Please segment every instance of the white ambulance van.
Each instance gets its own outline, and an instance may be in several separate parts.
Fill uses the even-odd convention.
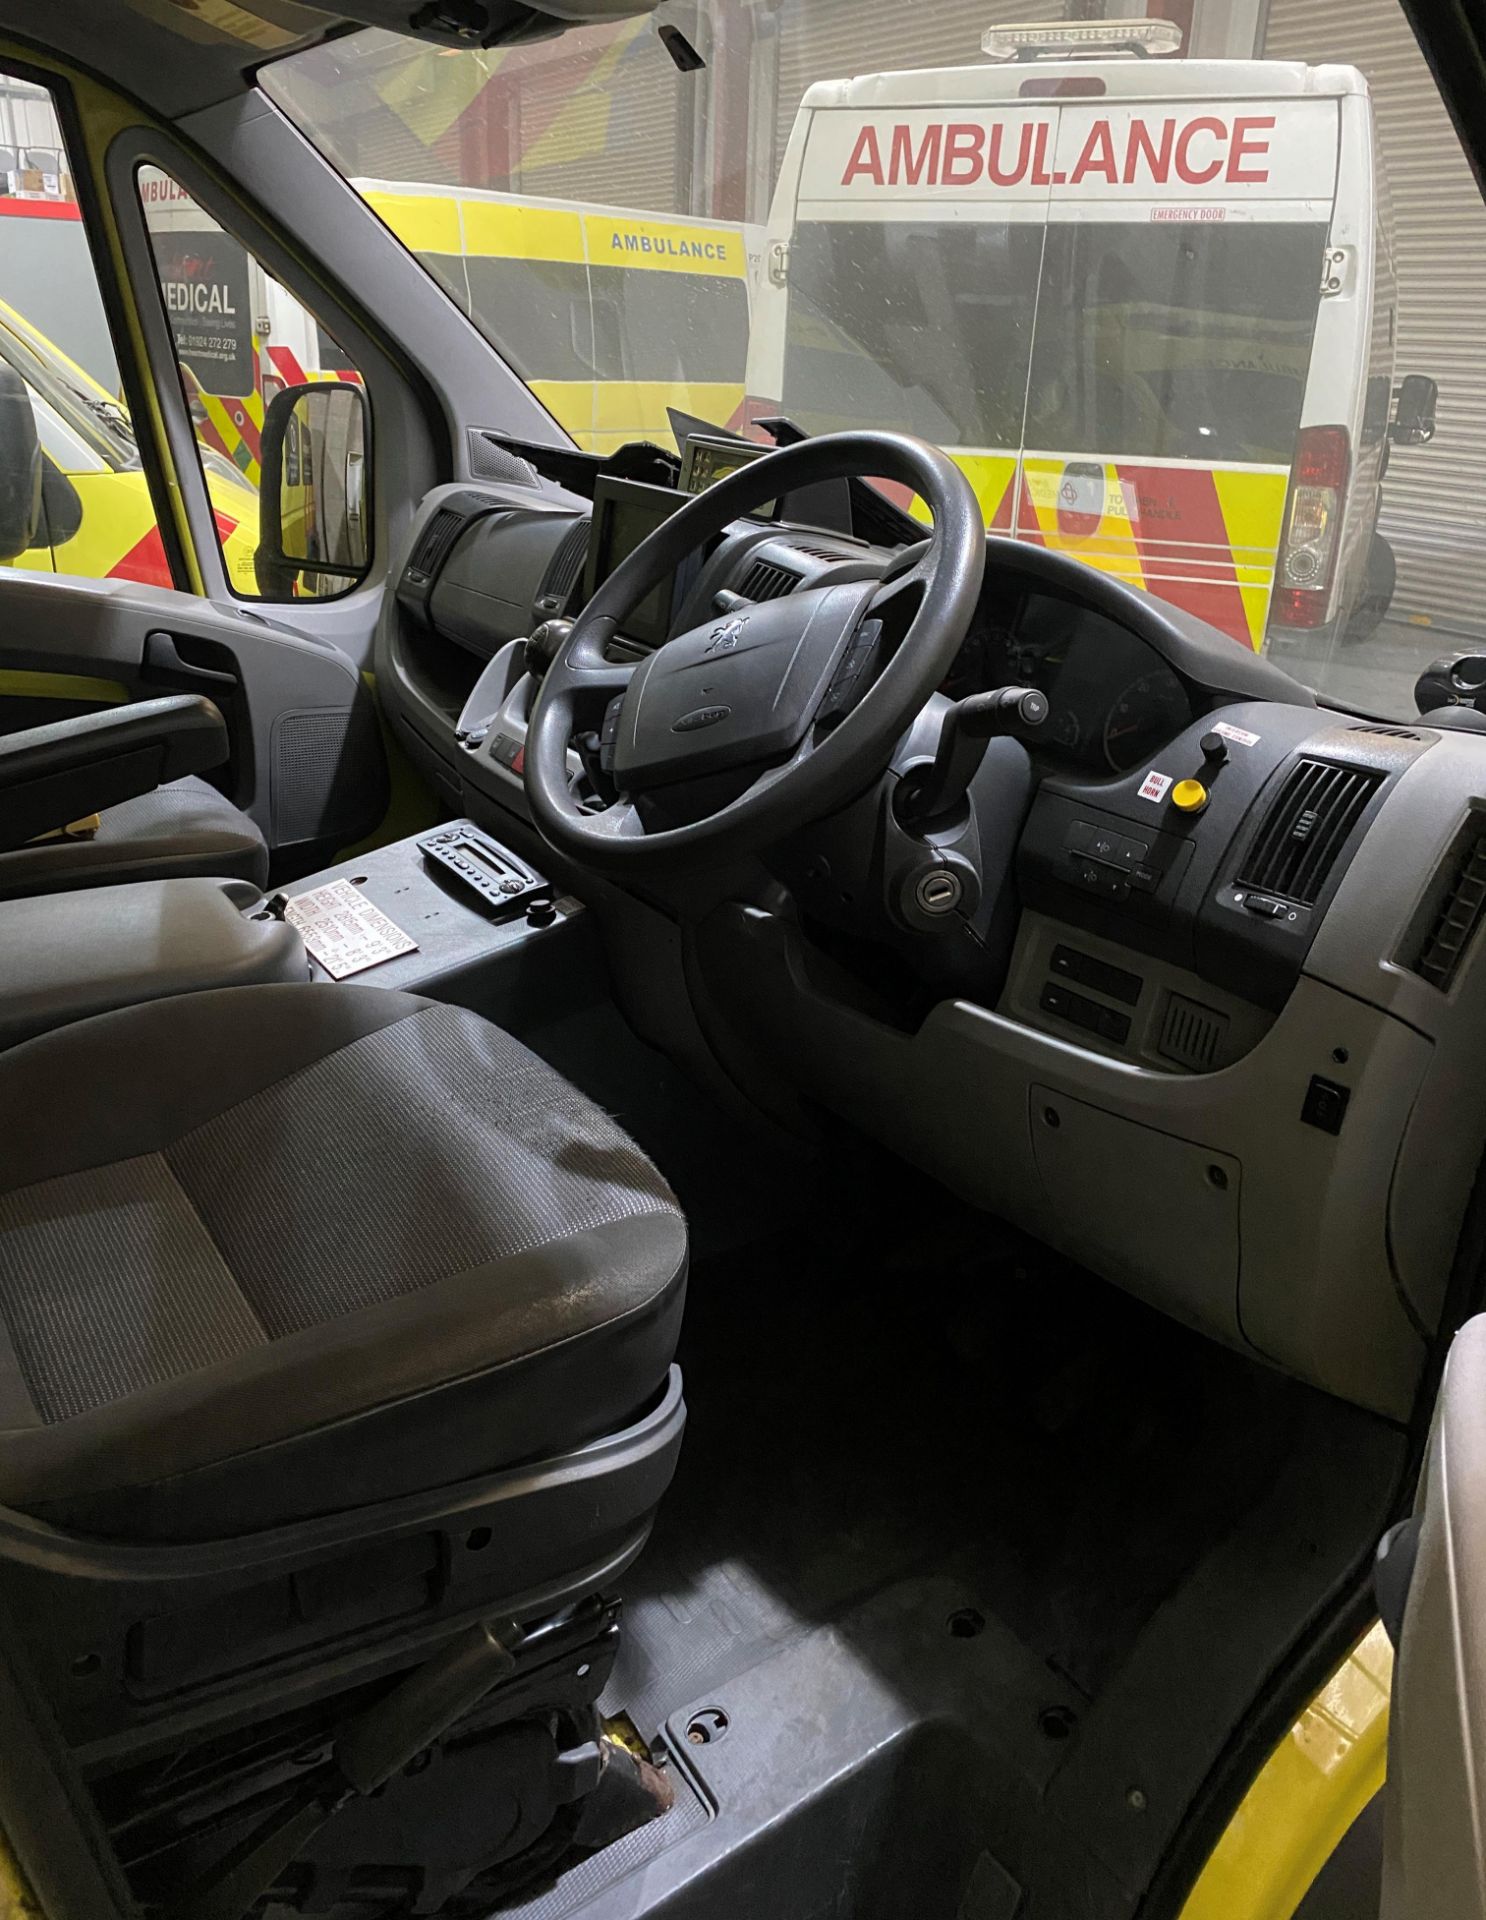
[[[1378,624],[1393,589],[1392,557],[1376,526],[1390,440],[1424,441],[1433,431],[1434,383],[1416,377],[1394,395],[1394,274],[1387,205],[1366,81],[1352,67],[1138,57],[1179,46],[1179,30],[1163,20],[994,28],[984,36],[988,64],[818,82],[803,96],[773,201],[750,345],[748,412],[782,411],[813,432],[851,425],[907,429],[945,446],[973,480],[992,530],[1066,550],[1186,608],[1258,650],[1274,637],[1319,629],[1355,640]]]

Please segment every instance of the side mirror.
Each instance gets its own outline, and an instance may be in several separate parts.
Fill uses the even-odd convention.
[[[74,538],[81,527],[84,511],[82,498],[70,477],[49,457],[43,455],[42,496],[43,520],[42,529],[35,544],[49,544],[55,548]]]
[[[20,374],[6,363],[0,362],[0,561],[12,561],[38,542],[42,523],[43,462],[29,388]]]
[[[1393,419],[1389,429],[1390,437],[1396,445],[1425,445],[1435,436],[1438,384],[1432,377],[1421,375],[1408,375],[1401,380],[1395,392]]]
[[[299,591],[317,594],[337,591],[365,577],[370,550],[369,427],[365,398],[361,386],[345,382],[313,382],[284,388],[268,404],[260,444],[260,541],[255,553],[255,572],[260,592],[266,599],[289,600]]]

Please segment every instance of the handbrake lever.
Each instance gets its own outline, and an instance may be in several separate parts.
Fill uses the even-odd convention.
[[[1010,737],[1034,741],[1049,715],[1049,700],[1037,689],[1013,686],[969,696],[952,706],[943,721],[934,761],[929,767],[913,770],[900,788],[895,809],[902,825],[920,833],[953,816],[958,810],[993,738]]]

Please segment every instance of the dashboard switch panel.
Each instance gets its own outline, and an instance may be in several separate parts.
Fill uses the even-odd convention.
[[[1040,1000],[1040,1009],[1116,1045],[1122,1045],[1128,1040],[1131,1027],[1130,1017],[1113,1008],[1106,1007],[1051,980],[1044,988]]]
[[[1143,985],[1141,976],[1098,959],[1070,946],[1060,944],[1054,948],[1050,963],[1051,971],[1059,977],[1087,987],[1132,1007],[1138,1004]]]

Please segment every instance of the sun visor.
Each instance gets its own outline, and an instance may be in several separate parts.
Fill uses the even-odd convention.
[[[511,44],[561,32],[568,26],[613,21],[653,11],[655,0],[550,0],[536,4],[529,0],[358,0],[354,7],[336,7],[339,18],[359,26],[372,26],[445,45],[474,48]],[[254,12],[273,10],[273,0],[238,0]]]

